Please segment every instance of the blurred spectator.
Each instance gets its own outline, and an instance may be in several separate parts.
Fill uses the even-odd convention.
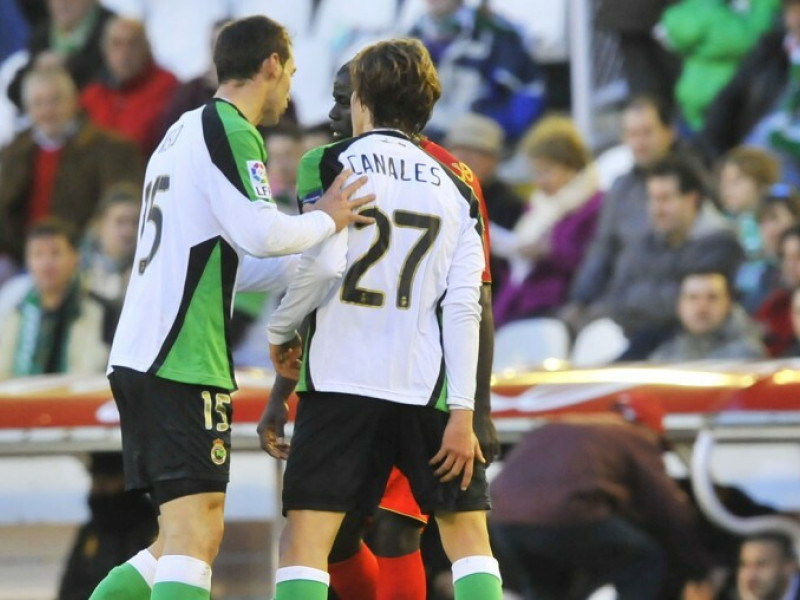
[[[739,146],[726,153],[721,162],[719,185],[720,202],[725,213],[731,220],[735,227],[739,241],[745,252],[745,261],[737,274],[734,287],[742,296],[743,305],[750,313],[759,303],[760,286],[765,266],[763,246],[757,215],[760,199],[779,178],[779,165],[772,155],[759,148],[747,146]]]
[[[775,184],[762,199],[756,214],[762,243],[762,261],[756,288],[749,294],[743,296],[741,301],[746,310],[751,314],[755,312],[772,292],[781,287],[781,275],[779,246],[782,234],[791,227],[800,222],[800,193],[791,186],[784,184]]]
[[[32,127],[18,134],[0,155],[0,251],[20,263],[22,259],[25,231],[30,224],[44,216],[55,215],[72,224],[81,234],[94,213],[101,194],[111,184],[123,181],[139,181],[143,174],[143,163],[135,146],[113,135],[99,130],[78,114],[77,91],[69,75],[62,69],[30,71],[25,79],[22,92],[26,111],[32,122]]]
[[[497,170],[504,147],[505,137],[502,129],[493,119],[474,113],[467,113],[453,121],[445,137],[445,145],[459,160],[468,165],[481,183],[493,232],[496,228],[512,230],[525,209],[524,201],[498,178]]]
[[[108,22],[103,32],[102,49],[105,71],[104,75],[87,86],[81,95],[81,102],[93,122],[101,127],[115,131],[136,143],[144,156],[149,156],[158,144],[162,131],[162,117],[167,105],[178,86],[178,81],[172,74],[157,66],[153,60],[144,25],[139,21],[123,18],[114,18]]]
[[[800,600],[800,581],[797,558],[791,540],[785,534],[768,532],[753,535],[744,540],[741,546],[737,576],[737,594],[733,600]]]
[[[272,128],[265,139],[265,144],[268,158],[267,165],[267,173],[272,195],[279,209],[288,214],[298,214],[298,209],[296,185],[297,181],[297,170],[303,153],[302,136],[302,130],[295,125],[287,124],[283,126]]]
[[[644,95],[649,95],[669,103],[673,97],[673,90],[680,71],[680,61],[654,38],[652,31],[659,20],[665,8],[675,0],[602,0],[596,10],[595,23],[597,28],[617,35],[623,59],[623,67],[629,94],[633,97]]]
[[[766,144],[769,127],[770,114],[779,108],[790,80],[791,56],[797,56],[796,48],[800,47],[800,0],[783,0],[782,23],[763,35],[755,47],[744,57],[735,75],[719,93],[706,112],[706,121],[700,139],[706,151],[714,155],[718,155],[743,142]]]
[[[792,343],[785,351],[781,353],[781,357],[800,357],[800,288],[795,288],[791,295],[790,317],[792,328]]]
[[[118,452],[95,452],[90,455],[89,472],[92,480],[88,498],[90,519],[80,527],[72,546],[59,587],[58,600],[86,600],[110,569],[123,562],[142,548],[150,545],[155,539],[158,529],[156,512],[149,498],[140,491],[125,491],[122,455]]]
[[[779,246],[781,281],[782,286],[771,293],[755,313],[754,317],[762,327],[763,337],[771,355],[776,356],[782,355],[794,341],[792,330],[791,308],[793,291],[800,288],[800,226],[796,225],[786,230],[780,237]]]
[[[677,305],[677,313],[680,323],[680,328],[675,336],[658,346],[648,359],[655,362],[676,362],[709,359],[757,359],[766,357],[766,351],[757,328],[740,305],[734,302],[730,281],[722,273],[711,271],[695,271],[685,274],[682,280]]]
[[[16,309],[2,320],[0,332],[0,379],[46,373],[103,374],[106,367],[116,314],[108,305],[82,288],[79,277],[79,257],[76,234],[69,225],[55,218],[48,218],[37,223],[31,228],[26,241],[26,266],[32,276],[32,286]]]
[[[304,128],[302,132],[302,143],[303,153],[320,146],[327,145],[333,141],[333,137],[330,125],[326,120],[326,122]]]
[[[183,113],[205,104],[215,94],[218,84],[217,73],[212,61],[210,59],[206,70],[202,75],[179,85],[168,102],[162,115],[161,132],[161,138],[167,130]],[[214,24],[211,32],[210,45],[210,56],[213,55],[213,49],[220,31],[230,20],[220,20]]]
[[[30,31],[29,24],[22,11],[18,0],[0,0],[0,63],[2,63],[7,57],[16,52],[25,48],[29,38]]]
[[[34,68],[49,68],[60,66],[67,69],[79,90],[102,73],[102,61],[100,49],[101,33],[106,23],[113,15],[95,0],[47,0],[49,18],[33,30],[28,46],[30,57],[28,64],[19,71],[9,85],[7,93],[10,99],[19,107],[23,107],[22,82],[26,74]]]
[[[645,600],[658,598],[668,565],[676,571],[680,580],[703,580],[711,565],[696,533],[696,515],[688,499],[666,473],[661,456],[663,441],[662,409],[640,397],[618,405],[621,415],[571,417],[552,421],[529,431],[507,456],[503,470],[494,478],[490,487],[493,507],[490,516],[490,526],[505,585],[521,592],[525,599],[558,600],[585,598],[603,584],[614,584],[619,600]]]
[[[493,118],[501,125],[510,140],[517,140],[544,109],[544,84],[537,66],[514,26],[484,6],[474,8],[466,6],[463,0],[426,0],[427,11],[413,27],[409,35],[419,38],[428,49],[437,68],[442,86],[442,96],[436,105],[427,130],[433,139],[441,139],[455,118],[468,112],[476,112]]]
[[[596,233],[576,274],[570,293],[570,303],[562,312],[562,317],[576,330],[595,317],[587,312],[587,307],[606,293],[620,255],[632,242],[642,237],[648,229],[648,207],[645,179],[647,169],[671,153],[686,154],[684,148],[676,146],[676,134],[671,125],[671,117],[667,104],[654,97],[636,97],[629,102],[622,115],[623,140],[634,156],[634,167],[630,172],[618,178],[604,198]]]
[[[512,231],[524,210],[524,202],[509,187],[498,178],[497,171],[504,144],[504,134],[501,127],[492,119],[473,113],[467,113],[452,122],[445,139],[445,145],[457,159],[469,166],[480,182],[486,203],[490,223],[489,224],[493,248],[502,248],[504,244],[513,243]],[[493,254],[491,261],[492,280],[499,283],[507,268],[504,260]],[[494,292],[499,288],[495,285]]]
[[[500,284],[493,304],[495,321],[497,327],[512,320],[551,313],[564,303],[571,280],[594,233],[602,199],[598,186],[598,175],[589,151],[572,121],[566,117],[548,116],[535,125],[522,141],[521,146],[531,163],[536,190],[528,202],[528,210],[515,226],[513,244],[507,257],[511,262],[511,273]]]
[[[138,224],[141,201],[141,189],[134,184],[123,184],[112,185],[102,197],[98,209],[97,222],[87,236],[81,248],[81,270],[84,282],[88,290],[109,302],[121,305],[129,279],[138,236]]]
[[[706,110],[717,94],[734,75],[741,59],[771,25],[780,5],[780,0],[750,0],[746,3],[736,2],[709,2],[705,0],[681,0],[676,4],[666,9],[657,28],[658,36],[665,45],[682,57],[683,63],[674,96],[689,129],[696,132],[702,128]]]
[[[733,279],[743,257],[741,247],[724,219],[703,196],[702,182],[691,165],[677,158],[667,158],[653,166],[648,172],[647,181],[649,229],[644,236],[624,247],[618,259],[606,291],[590,308],[590,313],[600,316],[609,316],[622,327],[627,338],[633,342],[635,336],[657,330],[662,330],[675,324],[675,309],[681,279],[686,272],[707,269],[717,271]]]

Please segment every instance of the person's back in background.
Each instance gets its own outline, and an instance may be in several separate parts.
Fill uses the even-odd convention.
[[[491,484],[493,508],[490,518],[492,537],[508,586],[521,592],[526,600],[578,600],[605,584],[614,584],[619,600],[646,600],[658,598],[668,566],[678,572],[682,581],[705,579],[710,563],[696,536],[695,525],[696,514],[687,498],[666,473],[662,459],[663,411],[655,404],[642,398],[632,398],[616,407],[621,415],[572,417],[551,421],[527,433],[504,460],[504,467]]]

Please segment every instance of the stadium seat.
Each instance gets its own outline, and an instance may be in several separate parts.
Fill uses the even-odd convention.
[[[495,348],[493,364],[493,371],[498,372],[508,369],[519,370],[540,365],[547,359],[565,360],[568,356],[570,339],[569,332],[566,326],[561,320],[553,318],[530,318],[509,323],[497,330],[495,337]]]
[[[307,34],[311,26],[313,8],[311,0],[292,0],[288,2],[284,0],[230,0],[232,18],[238,18],[252,15],[263,14],[275,20],[285,26],[293,39]]]
[[[332,50],[337,51],[349,42],[355,33],[390,33],[395,31],[396,13],[396,4],[392,2],[373,2],[366,10],[362,0],[322,0],[315,16],[313,28],[313,35],[320,38],[333,45]]]
[[[516,26],[530,46],[536,59],[542,62],[566,61],[568,57],[567,34],[567,3],[548,0],[490,0],[490,9],[503,16]]]
[[[626,349],[628,342],[620,326],[610,319],[602,318],[591,322],[582,329],[576,338],[570,356],[570,363],[576,367],[593,367],[608,364],[618,357]]]

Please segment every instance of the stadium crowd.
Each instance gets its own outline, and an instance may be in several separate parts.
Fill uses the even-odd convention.
[[[510,20],[499,7],[512,2],[463,0],[375,1],[374,13],[347,19],[346,1],[310,0],[277,9],[299,34],[295,42],[298,81],[291,105],[275,127],[261,128],[268,154],[267,177],[279,209],[297,215],[297,170],[304,152],[332,140],[327,115],[337,93],[332,83],[337,69],[371,40],[411,35],[421,40],[436,64],[443,90],[425,134],[446,147],[478,176],[487,206],[490,229],[493,318],[498,329],[520,320],[547,319],[559,323],[575,341],[600,319],[612,324],[623,343],[618,354],[601,360],[655,362],[800,356],[800,0],[599,0],[594,28],[616,36],[623,59],[629,97],[619,108],[619,143],[612,151],[623,158],[613,172],[566,112],[558,71],[552,64],[540,64],[529,22]],[[266,10],[273,2],[207,2],[187,68],[180,52],[169,53],[169,21],[178,11],[144,0],[10,0],[0,3],[0,379],[49,373],[99,374],[105,371],[109,347],[133,263],[146,163],[170,126],[185,111],[198,107],[212,97],[218,82],[207,51],[228,19]],[[630,423],[557,424],[530,435],[508,459],[521,474],[518,482],[505,475],[493,487],[498,511],[492,523],[506,580],[523,598],[578,598],[595,582],[596,568],[618,576],[619,598],[798,598],[797,563],[790,546],[777,536],[757,536],[741,545],[741,557],[715,556],[692,523],[697,518],[683,493],[659,472],[661,424],[636,412],[626,420],[649,427],[648,433],[630,429],[627,440],[608,443],[608,456],[598,457],[593,483],[613,514],[584,512],[601,533],[568,511],[533,510],[509,502],[530,482],[537,492],[525,497],[550,497],[547,485],[560,486],[542,453],[525,458],[540,443],[551,449],[555,440],[575,451]],[[262,293],[238,293],[230,332],[236,366],[269,366],[264,325],[279,298]],[[601,550],[625,537],[633,556],[623,569],[586,554],[565,586],[554,567],[539,580],[528,577],[539,559],[565,564],[557,554],[540,555],[554,540],[596,538]],[[658,491],[647,497],[601,480],[613,470],[615,442],[637,457],[636,468],[649,477],[638,484]],[[676,542],[673,529],[660,538],[648,526],[664,526],[662,510],[692,533]],[[716,574],[724,566],[733,576],[725,589]],[[547,474],[525,473],[526,465],[539,464]],[[696,536],[696,554],[680,552]]]

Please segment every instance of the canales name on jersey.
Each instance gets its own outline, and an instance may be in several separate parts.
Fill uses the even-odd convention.
[[[362,192],[376,194],[376,203],[361,212],[375,218],[375,225],[351,227],[348,232],[346,269],[343,277],[311,317],[304,362],[298,391],[317,390],[356,394],[409,404],[449,404],[453,394],[474,397],[475,367],[477,356],[478,295],[484,263],[477,201],[469,188],[447,168],[400,133],[392,130],[379,130],[310,151],[302,158],[297,187],[301,201],[315,201],[344,168],[370,177]],[[448,299],[466,298],[471,348],[463,348],[460,359],[452,355],[445,366],[448,325],[454,332],[461,324],[447,323]]]

